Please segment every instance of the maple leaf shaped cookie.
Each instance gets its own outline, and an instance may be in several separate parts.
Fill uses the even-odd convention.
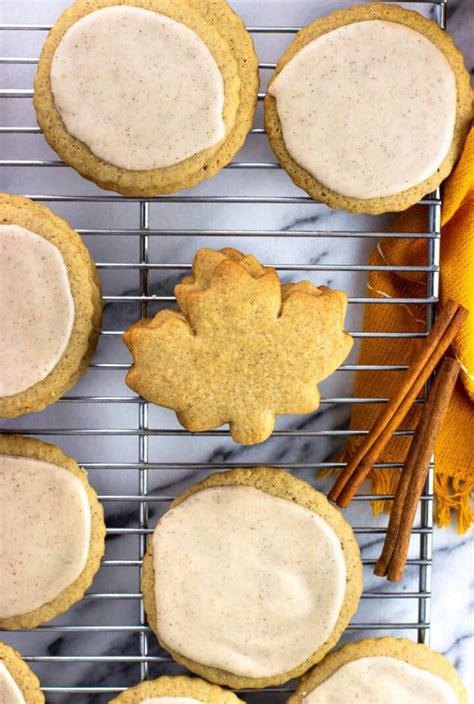
[[[218,251],[202,248],[194,258],[193,273],[176,286],[175,293],[180,310],[162,310],[152,319],[143,319],[128,329],[123,337],[135,360],[125,380],[129,386],[149,401],[175,410],[179,421],[187,429],[194,432],[214,429],[228,422],[233,440],[242,444],[252,444],[264,441],[271,435],[277,414],[300,414],[315,411],[319,404],[318,382],[331,374],[347,356],[352,346],[352,338],[342,329],[348,300],[344,293],[324,287],[319,288],[308,282],[282,285],[274,269],[262,266],[252,255],[246,256],[233,249]]]

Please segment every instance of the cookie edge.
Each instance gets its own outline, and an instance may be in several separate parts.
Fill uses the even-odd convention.
[[[15,649],[3,641],[0,641],[0,662],[2,660],[19,688],[25,700],[26,704],[44,704],[45,697],[40,687],[40,682],[38,678],[21,656],[20,652]]]
[[[224,690],[217,685],[205,681],[199,678],[193,678],[183,675],[173,676],[165,675],[152,680],[142,682],[126,690],[111,700],[108,704],[140,704],[144,698],[159,696],[167,696],[176,697],[180,696],[196,698],[206,704],[245,704],[234,693]]]

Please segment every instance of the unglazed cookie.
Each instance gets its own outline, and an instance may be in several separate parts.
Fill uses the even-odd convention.
[[[367,639],[347,645],[329,655],[303,678],[295,693],[288,699],[288,704],[402,704],[468,704],[467,694],[455,669],[442,655],[421,644],[400,638],[385,637],[378,639]]]
[[[282,57],[270,82],[265,100],[265,125],[272,148],[281,164],[295,182],[312,197],[334,207],[356,212],[376,213],[404,210],[437,187],[450,172],[461,151],[472,120],[472,96],[469,76],[462,56],[450,37],[433,22],[412,11],[405,10],[395,5],[369,4],[335,12],[314,22],[299,32]]]
[[[231,692],[197,678],[192,678],[184,676],[164,676],[154,680],[143,682],[136,686],[128,689],[112,700],[108,704],[239,704],[243,704],[241,699]]]
[[[85,473],[72,458],[67,456],[56,446],[34,439],[11,435],[0,435],[0,533],[2,540],[0,559],[1,588],[0,593],[0,629],[33,628],[65,611],[82,598],[98,569],[104,550],[105,529],[103,511]]]
[[[77,0],[59,19],[49,34],[41,55],[35,82],[34,103],[38,120],[47,140],[65,162],[101,187],[117,191],[125,195],[148,196],[175,192],[212,176],[230,161],[241,146],[252,124],[256,106],[258,85],[258,62],[251,39],[240,19],[224,0]]]
[[[65,221],[43,206],[22,197],[0,194],[0,417],[14,417],[24,413],[39,411],[54,402],[77,383],[78,379],[87,369],[96,346],[101,322],[102,306],[100,284],[94,263],[80,237]]]
[[[22,658],[20,653],[5,643],[0,641],[0,702],[7,704],[43,704],[45,700],[44,696],[40,688],[39,680]]]
[[[346,357],[352,347],[352,339],[343,329],[347,298],[344,293],[324,287],[317,287],[306,281],[282,286],[274,269],[262,266],[252,255],[245,256],[232,248],[219,251],[202,249],[194,257],[193,273],[176,286],[175,293],[180,310],[162,310],[152,319],[143,319],[127,330],[124,339],[135,361],[127,376],[127,385],[150,401],[175,410],[181,425],[193,432],[210,430],[228,422],[233,440],[244,445],[263,442],[273,432],[276,414],[310,413],[319,407],[318,383],[333,372]]]
[[[176,661],[208,680],[235,688],[262,687],[280,684],[304,672],[323,657],[338,640],[357,607],[362,588],[362,569],[358,546],[349,525],[325,497],[305,482],[283,471],[267,468],[220,472],[191,487],[173,502],[169,511],[161,518],[149,542],[143,565],[142,588],[145,608],[150,625],[162,645]]]

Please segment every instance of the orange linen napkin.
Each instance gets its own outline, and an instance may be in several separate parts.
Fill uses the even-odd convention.
[[[462,157],[444,186],[441,247],[441,302],[452,299],[466,307],[470,313],[451,350],[462,365],[462,372],[449,407],[448,415],[436,444],[435,481],[435,518],[439,526],[449,525],[451,508],[457,512],[458,532],[465,532],[474,520],[472,497],[474,488],[474,128],[468,137]],[[372,304],[365,307],[364,331],[396,331],[419,332],[425,330],[425,307],[420,305]],[[426,293],[426,272],[383,272],[370,272],[368,283],[368,295],[375,298],[396,297],[424,297]],[[371,254],[369,264],[374,265],[426,265],[428,242],[423,239],[385,239]],[[367,339],[363,340],[359,363],[364,364],[408,364],[420,339]],[[355,397],[384,397],[392,395],[400,378],[399,372],[358,372],[355,384]],[[398,232],[425,232],[427,228],[426,206],[414,206],[397,218],[392,230]],[[370,428],[381,409],[379,404],[354,404],[351,422],[351,429]],[[372,488],[374,494],[393,493],[400,473],[392,469],[378,469],[371,472]],[[392,440],[381,458],[380,462],[403,462],[411,438],[397,437]],[[402,428],[414,428],[420,409],[420,404],[412,409]],[[342,452],[343,462],[354,451],[353,441]],[[381,500],[373,505],[376,515],[386,507]]]

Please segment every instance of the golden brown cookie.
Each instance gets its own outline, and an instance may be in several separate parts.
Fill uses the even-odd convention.
[[[76,169],[83,176],[93,181],[103,188],[114,190],[124,195],[143,196],[171,193],[190,187],[202,180],[213,176],[229,162],[241,147],[252,124],[256,106],[258,86],[258,62],[251,39],[241,19],[234,13],[225,0],[79,0],[63,13],[49,34],[42,52],[35,81],[34,103],[38,120],[48,142],[65,162]],[[80,19],[97,10],[120,5],[132,6],[156,12],[176,20],[195,32],[207,46],[215,60],[224,82],[224,101],[223,118],[225,126],[225,137],[217,144],[194,154],[175,164],[147,170],[131,170],[113,165],[95,155],[85,144],[68,133],[54,100],[50,75],[54,54],[66,31]]]
[[[265,100],[265,125],[271,146],[281,164],[295,183],[315,199],[323,202],[334,208],[339,208],[358,213],[378,213],[404,210],[437,187],[451,171],[462,150],[472,120],[472,94],[469,75],[465,67],[463,57],[448,34],[441,30],[435,22],[426,19],[417,12],[403,9],[396,5],[379,4],[371,3],[334,12],[313,22],[298,33],[279,61],[275,72],[269,84],[269,89],[280,73],[302,49],[314,40],[343,27],[366,21],[377,20],[403,25],[419,33],[436,47],[446,59],[455,77],[456,113],[450,146],[446,145],[445,155],[433,172],[407,188],[403,187],[381,196],[369,197],[353,196],[341,186],[339,190],[321,181],[295,160],[285,144],[282,125],[277,106],[277,99],[267,92]],[[378,161],[383,161],[383,154],[392,159],[402,159],[400,148],[394,148],[376,133],[370,133],[372,137],[367,144],[361,139],[359,149],[345,149],[343,128],[352,129],[355,120],[359,119],[359,98],[354,96],[355,104],[342,104],[332,124],[340,124],[341,137],[337,153],[333,153],[330,162],[343,164],[357,156],[353,153],[358,150],[369,165],[368,152],[375,142],[380,141],[380,149],[376,152]],[[336,99],[341,66],[335,59],[334,66],[327,68],[334,74],[333,83]],[[324,113],[326,102],[325,97],[314,94],[314,112]],[[429,104],[425,109],[432,115],[436,115],[437,105]],[[357,90],[358,76],[351,75],[353,90]],[[356,174],[363,174],[363,167],[358,164]],[[373,67],[366,66],[363,72],[366,76]],[[343,67],[346,73],[352,70],[348,64]],[[319,170],[329,168],[318,162]],[[307,155],[308,141],[303,138]],[[419,121],[423,124],[424,116],[420,114]],[[339,184],[341,178],[331,181]],[[378,98],[375,94],[372,103]],[[369,124],[367,120],[361,124]]]
[[[308,413],[317,409],[319,402],[317,383],[332,373],[347,356],[352,346],[352,339],[343,329],[347,299],[344,293],[324,287],[317,287],[306,281],[282,286],[274,268],[262,267],[252,255],[245,256],[233,249],[218,251],[202,249],[194,257],[193,273],[176,286],[175,293],[180,310],[162,310],[152,319],[143,319],[127,330],[124,339],[132,354],[134,363],[127,376],[127,385],[150,401],[175,410],[179,421],[187,429],[194,432],[210,430],[228,422],[233,439],[241,444],[252,444],[264,441],[272,433],[276,414]]]
[[[242,700],[234,694],[215,685],[210,684],[201,679],[182,676],[163,676],[153,680],[143,682],[123,692],[118,696],[111,700],[109,704],[140,704],[144,699],[166,697],[183,697],[207,704],[242,704]]]
[[[304,704],[305,698],[343,666],[358,659],[382,656],[395,658],[422,670],[429,672],[443,679],[454,691],[460,704],[468,704],[467,694],[457,672],[445,657],[423,645],[401,638],[384,637],[376,639],[366,639],[346,645],[325,657],[325,659],[303,677],[296,691],[288,700],[288,704]]]
[[[24,628],[33,628],[67,610],[82,597],[91,584],[104,552],[105,528],[103,510],[97,498],[96,493],[89,483],[86,472],[78,466],[74,459],[66,455],[56,446],[39,440],[18,435],[0,435],[0,457],[25,458],[42,462],[62,468],[74,476],[79,481],[86,493],[91,516],[89,533],[90,533],[88,552],[84,566],[78,577],[57,596],[41,606],[30,611],[5,617],[0,614],[0,629],[14,630]],[[22,530],[33,539],[33,552],[41,539],[37,529],[41,508],[41,497],[37,496],[37,504],[27,507],[24,502],[18,509],[22,518]],[[8,575],[8,584],[17,583],[19,588],[26,586],[19,583],[21,573],[2,566],[6,580]],[[66,565],[70,555],[64,554],[61,558]],[[47,491],[56,492],[53,483]],[[59,521],[58,514],[55,514],[54,522]],[[33,585],[30,585],[30,593],[34,592]],[[52,493],[53,504],[56,493]],[[59,493],[59,501],[64,494]],[[61,548],[65,550],[65,542]]]
[[[0,247],[4,252],[1,227],[9,225],[18,226],[45,240],[58,250],[65,265],[74,308],[74,318],[67,345],[55,366],[34,384],[18,392],[0,397],[0,417],[10,418],[26,413],[39,411],[56,401],[77,383],[80,377],[87,369],[98,340],[102,313],[102,303],[100,283],[93,260],[79,235],[61,218],[45,207],[24,197],[0,194]],[[28,301],[29,310],[28,315],[34,315],[35,309],[41,306],[41,301]],[[34,351],[35,337],[30,335],[27,344],[28,354]],[[25,344],[25,340],[21,337],[18,341],[19,351]],[[6,316],[8,303],[4,298],[5,312]],[[25,327],[25,319],[18,323]],[[33,276],[33,267],[29,276]]]
[[[277,497],[302,507],[322,518],[335,535],[339,543],[345,564],[345,590],[341,607],[333,630],[325,642],[303,662],[290,670],[272,676],[255,678],[236,674],[191,660],[168,646],[161,636],[155,596],[155,580],[159,578],[154,567],[153,535],[149,540],[147,552],[143,561],[142,588],[145,610],[151,627],[163,647],[169,651],[174,659],[198,675],[212,682],[238,689],[250,687],[260,688],[281,684],[301,674],[321,659],[337,642],[357,607],[362,590],[362,565],[358,546],[350,526],[339,511],[329,504],[325,496],[304,481],[280,470],[262,467],[253,469],[237,469],[212,475],[189,488],[171,504],[171,510],[183,504],[189,499],[208,489],[219,487],[239,487],[252,488],[272,497]],[[228,582],[229,593],[233,595],[234,581],[238,583],[241,560],[246,560],[245,556],[241,556],[239,563],[229,575]],[[248,602],[249,608],[263,598],[261,594],[256,594],[244,604],[235,603],[235,608],[239,614]],[[262,634],[256,625],[254,634],[255,642],[259,643],[263,653],[266,650]],[[259,515],[254,515],[254,525],[258,529]],[[213,580],[215,572],[213,568],[208,574],[209,580]],[[209,615],[208,625],[212,632],[213,618]],[[276,546],[268,544],[269,555]],[[265,567],[262,563],[262,578],[264,581]],[[166,520],[168,513],[161,520]],[[301,600],[306,597],[300,594]]]
[[[0,664],[6,668],[25,699],[26,704],[44,704],[45,698],[40,687],[40,683],[37,677],[22,658],[20,653],[5,643],[0,641]]]

